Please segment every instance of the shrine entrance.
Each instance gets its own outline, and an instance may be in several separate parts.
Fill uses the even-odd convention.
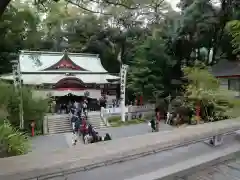
[[[72,77],[70,78],[66,78],[59,81],[54,87],[55,93],[54,92],[57,106],[68,105],[74,103],[75,101],[80,103],[84,101],[86,99],[88,102],[88,109],[91,111],[96,111],[100,110],[100,107],[98,101],[97,95],[99,91],[99,97],[101,93],[101,90],[96,90],[87,88],[87,86],[79,79]]]

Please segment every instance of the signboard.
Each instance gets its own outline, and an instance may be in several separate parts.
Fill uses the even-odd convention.
[[[124,65],[124,64],[121,66],[120,77],[121,75],[120,80],[120,96],[121,98],[124,102],[125,104],[125,95],[126,81],[126,77],[128,65]]]

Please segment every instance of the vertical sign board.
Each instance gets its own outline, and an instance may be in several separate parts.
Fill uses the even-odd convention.
[[[121,77],[120,78],[120,89],[121,97],[120,95],[121,98],[124,102],[125,104],[125,95],[126,81],[127,67],[129,66],[125,65],[122,65],[120,73]]]
[[[120,74],[121,78],[120,76],[120,90],[121,106],[121,120],[124,121],[125,121],[125,94],[126,82],[126,78],[128,65],[126,65],[122,64]]]

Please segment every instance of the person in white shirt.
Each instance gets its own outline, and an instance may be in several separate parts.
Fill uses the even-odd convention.
[[[72,142],[73,146],[76,145],[77,141],[77,134],[74,132],[73,131]]]

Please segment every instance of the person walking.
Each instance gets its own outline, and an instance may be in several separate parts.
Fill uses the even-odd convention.
[[[87,117],[87,113],[88,109],[87,110],[88,106],[87,103],[88,103],[86,99],[85,99],[83,103],[83,112],[85,116],[86,117]]]
[[[153,116],[150,122],[151,127],[152,131],[152,132],[156,132],[156,122],[154,118],[154,116]]]
[[[76,132],[73,132],[72,141],[72,145],[75,146],[77,142],[77,136]]]
[[[160,131],[159,130],[159,126],[160,120],[161,119],[160,112],[158,108],[155,109],[156,123],[156,132]]]

